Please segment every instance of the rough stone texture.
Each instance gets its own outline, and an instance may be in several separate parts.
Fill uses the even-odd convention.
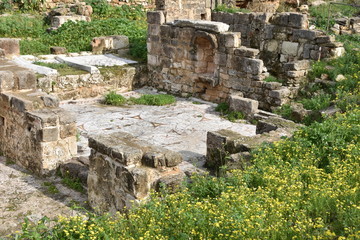
[[[199,30],[209,31],[218,33],[225,32],[229,29],[229,25],[223,23],[217,22],[208,21],[200,20],[175,20],[174,22],[174,26],[181,27],[190,27]],[[231,47],[233,46],[232,44]]]
[[[20,54],[20,50],[19,41],[18,39],[4,38],[0,38],[0,49],[2,49],[2,54],[0,54],[0,58],[3,54],[3,57],[10,58],[21,55]]]
[[[127,36],[119,35],[115,35],[113,36],[99,37],[93,38],[91,44],[92,48],[92,52],[95,54],[100,54],[108,52],[116,52],[120,50],[128,50],[129,48],[129,40]]]
[[[50,50],[51,54],[59,55],[60,54],[65,54],[67,53],[67,49],[63,47],[51,47]]]
[[[94,136],[89,139],[89,145],[92,150],[90,157],[90,168],[88,178],[88,187],[89,203],[96,211],[103,212],[109,212],[124,211],[124,207],[128,208],[148,197],[151,189],[158,188],[159,182],[167,184],[173,189],[183,181],[184,173],[176,167],[182,160],[182,156],[178,153],[172,152],[166,149],[152,145],[146,142],[138,140],[129,134],[121,132],[111,134]]]
[[[13,62],[8,60],[0,60],[0,93],[6,91],[26,90],[35,89],[36,85],[36,77],[34,72],[30,70],[23,68],[19,66]]]
[[[244,113],[247,115],[252,115],[258,112],[258,101],[250,99],[232,95],[231,97],[230,95],[230,110],[235,111],[239,111]]]
[[[51,27],[56,29],[57,28],[58,28],[66,22],[69,21],[75,21],[73,22],[80,21],[85,21],[89,22],[91,21],[90,17],[78,15],[73,15],[75,16],[54,16],[51,20]]]
[[[249,162],[251,151],[265,142],[270,142],[279,141],[284,136],[290,137],[299,125],[293,122],[276,117],[267,117],[267,118],[260,120],[257,126],[257,135],[251,137],[245,136],[233,131],[223,129],[221,130],[207,133],[207,144],[206,165],[211,168],[219,170],[221,166],[227,165],[231,168],[244,168]]]
[[[212,6],[211,1],[207,0],[206,1],[188,0],[177,1],[171,0],[155,0],[156,10],[164,12],[165,22],[171,22],[177,19],[205,20],[210,20],[211,16],[211,8]]]

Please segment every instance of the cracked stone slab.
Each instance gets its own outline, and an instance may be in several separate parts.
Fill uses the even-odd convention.
[[[185,19],[181,20],[182,19],[178,20],[175,20],[173,24],[175,25],[173,26],[184,27],[191,27],[200,30],[210,31],[219,33],[228,31],[229,27],[229,25],[221,22],[217,22],[201,20],[189,20]]]

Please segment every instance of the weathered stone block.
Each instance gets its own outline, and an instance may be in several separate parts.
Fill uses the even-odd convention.
[[[50,47],[50,53],[53,54],[58,55],[62,54],[66,54],[67,53],[67,49],[64,47]]]
[[[232,32],[230,33],[225,33],[221,35],[224,37],[225,43],[225,47],[231,48],[235,48],[240,46],[241,44],[241,33],[239,32],[236,33]]]
[[[60,101],[59,101],[58,97],[49,95],[45,96],[41,96],[41,98],[43,101],[45,106],[48,107],[59,107],[59,105]]]
[[[241,47],[236,49],[235,48],[234,53],[237,57],[238,56],[250,58],[255,58],[259,55],[260,51],[258,49],[243,47]]]
[[[233,95],[231,95],[230,98],[230,109],[233,111],[239,111],[244,113],[248,115],[252,115],[258,112],[258,101],[250,99],[237,96]]]
[[[4,38],[0,38],[0,49],[3,49],[5,54],[5,57],[9,57],[10,58],[15,56],[19,56],[20,54],[20,50],[19,41],[18,39]]]
[[[60,138],[62,139],[73,136],[76,136],[77,132],[77,128],[75,123],[71,123],[69,124],[61,125],[60,128]]]
[[[36,87],[36,76],[34,72],[30,70],[22,70],[20,71],[16,71],[15,74],[17,78],[18,82],[18,89],[20,90],[31,89],[35,89]]]
[[[300,60],[302,61],[290,62],[283,65],[285,71],[294,71],[303,70],[307,70],[311,67],[310,62],[309,60]]]
[[[314,40],[319,36],[323,33],[322,32],[314,30],[308,30],[298,29],[294,29],[293,32],[293,39],[296,40],[301,39]]]
[[[198,30],[210,31],[218,33],[224,32],[228,31],[229,27],[229,25],[224,23],[219,22],[215,22],[198,20],[175,20],[174,22],[174,26],[183,27],[190,27],[194,28]]]
[[[10,71],[0,71],[0,92],[12,90],[14,87],[14,74]]]
[[[297,55],[297,51],[298,49],[299,43],[293,42],[284,41],[282,44],[281,52],[283,53],[283,54],[296,56]]]
[[[46,142],[48,142],[57,141],[59,136],[59,131],[58,127],[46,127],[41,130],[41,141]]]
[[[269,92],[269,95],[270,97],[279,99],[287,97],[291,94],[291,91],[287,88],[283,88],[278,90],[273,90]]]
[[[289,18],[289,26],[292,27],[302,29],[306,29],[308,26],[308,22],[307,15],[299,13],[290,13]]]
[[[32,110],[34,107],[32,102],[28,100],[22,99],[18,97],[13,96],[11,99],[11,107],[15,108],[17,111],[22,112],[29,110]]]
[[[161,25],[165,23],[165,17],[163,11],[150,11],[148,12],[147,13],[147,22],[150,24],[156,24]]]

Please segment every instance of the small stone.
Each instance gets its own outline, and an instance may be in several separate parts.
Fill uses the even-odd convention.
[[[51,54],[59,55],[61,54],[65,54],[67,53],[67,49],[64,47],[51,47],[50,50]]]
[[[344,75],[340,74],[336,76],[335,81],[339,82],[347,79],[346,78]]]

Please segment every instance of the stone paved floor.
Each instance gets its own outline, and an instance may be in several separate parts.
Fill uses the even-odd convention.
[[[79,212],[69,207],[75,203],[79,205],[86,205],[87,195],[69,189],[61,184],[61,179],[55,176],[47,178],[38,178],[30,174],[25,170],[0,156],[0,239],[8,234],[14,233],[20,230],[25,217],[29,218],[30,222],[36,222],[45,216],[52,219],[60,215],[67,216],[75,215]]]
[[[162,146],[171,150],[177,151],[183,154],[185,160],[192,162],[196,162],[201,166],[204,161],[199,161],[206,153],[206,136],[208,131],[213,131],[223,129],[228,129],[233,130],[247,136],[255,135],[255,126],[244,123],[233,123],[220,117],[214,110],[216,104],[206,102],[196,99],[192,99],[178,98],[176,104],[168,106],[152,106],[136,105],[124,107],[105,106],[90,100],[76,104],[73,102],[62,103],[61,107],[75,114],[77,119],[78,128],[82,137],[79,143],[80,149],[84,150],[83,155],[89,155],[89,150],[87,147],[87,136],[94,134],[101,134],[119,131],[127,132],[140,139],[145,140],[153,144]],[[135,92],[130,92],[124,95],[131,96],[139,95]],[[137,92],[150,92],[146,88]],[[202,105],[197,103],[202,101]]]

